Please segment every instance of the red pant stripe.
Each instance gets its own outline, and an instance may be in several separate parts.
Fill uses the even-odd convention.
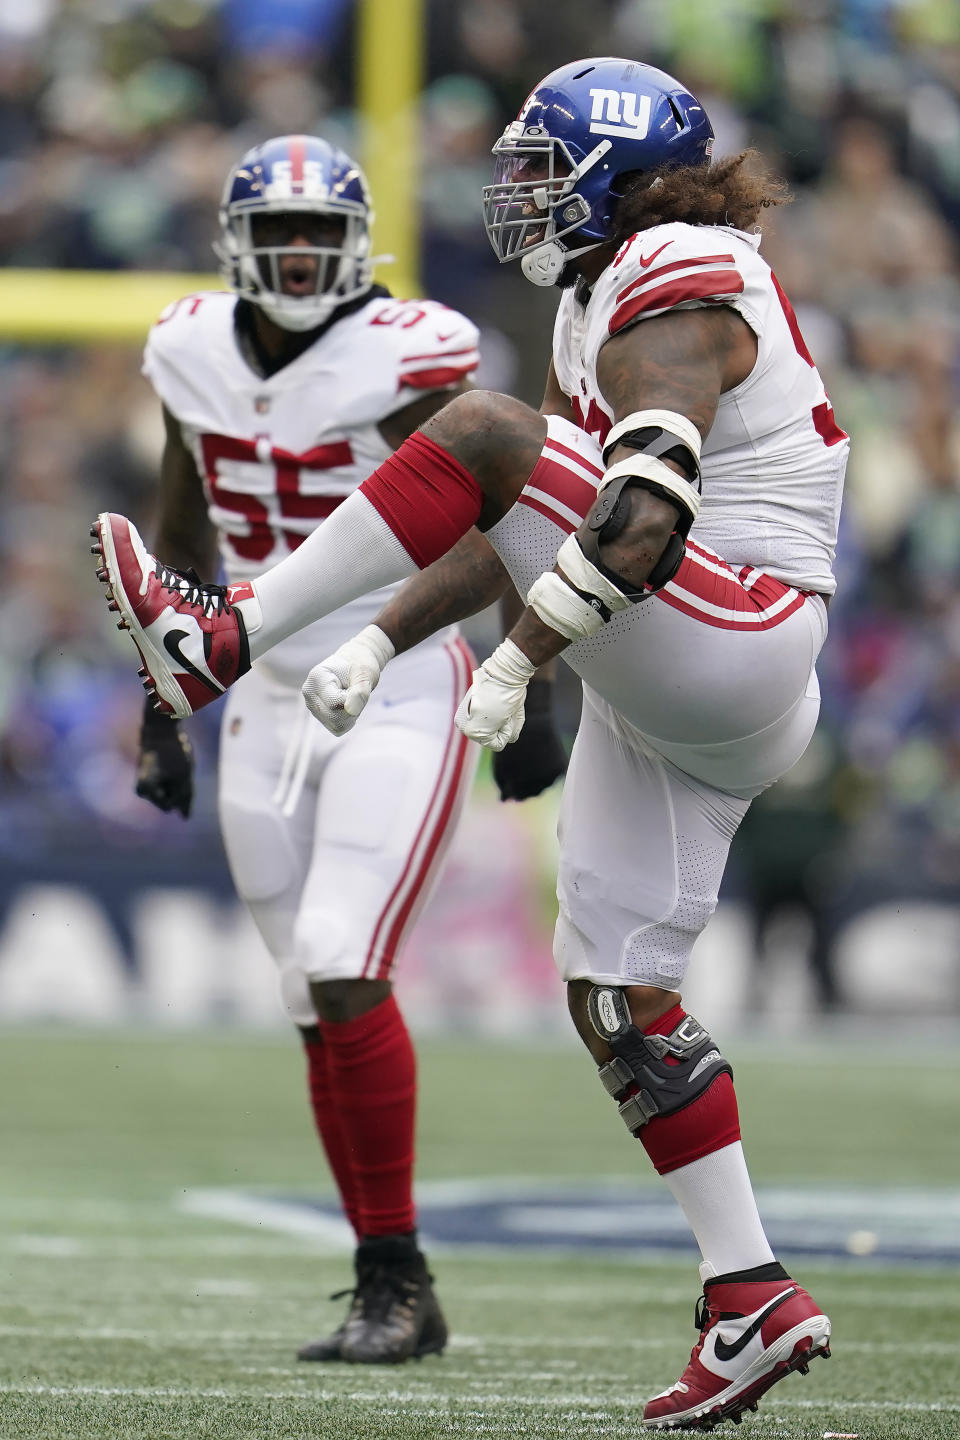
[[[571,519],[556,508],[556,502],[549,500],[542,500],[524,491],[517,503],[524,505],[540,514],[570,534],[578,527],[579,522]]]
[[[694,619],[717,628],[752,630],[772,628],[784,622],[806,601],[807,593],[795,589],[760,570],[747,566],[736,571],[712,551],[688,539],[684,559],[676,576],[657,595],[658,599]]]
[[[430,884],[453,836],[456,820],[466,799],[469,751],[470,742],[453,726],[451,714],[451,729],[436,786],[402,872],[378,920],[367,955],[363,973],[367,978],[387,979],[397,954],[429,893]],[[469,686],[475,658],[463,640],[455,639],[447,647],[454,669],[454,710]]]
[[[547,505],[554,501],[560,512],[549,516],[568,529],[564,521],[573,520],[573,528],[577,527],[596,501],[597,493],[596,485],[572,468],[574,463],[584,465],[575,454],[569,463],[559,457],[559,447],[547,442],[554,453],[550,454],[545,446],[519,498],[522,504],[534,498]]]

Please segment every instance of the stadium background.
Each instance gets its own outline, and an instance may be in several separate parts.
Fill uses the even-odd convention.
[[[829,643],[821,661],[824,718],[801,766],[755,806],[737,841],[719,915],[701,944],[692,984],[715,1024],[763,1019],[784,1031],[850,1017],[894,1024],[909,1016],[954,1026],[960,1011],[960,671],[957,225],[960,220],[960,17],[949,0],[732,0],[664,5],[644,0],[550,7],[524,0],[222,0],[8,0],[0,5],[0,581],[0,1015],[8,1019],[279,1023],[270,965],[231,895],[213,813],[215,711],[194,719],[199,791],[194,818],[164,817],[131,794],[140,695],[124,640],[110,628],[84,544],[90,518],[102,507],[128,512],[149,536],[161,434],[157,403],[138,373],[141,338],[161,303],[207,275],[222,176],[252,141],[299,128],[334,137],[367,163],[379,207],[374,249],[396,251],[400,263],[379,278],[463,308],[483,327],[482,383],[539,402],[554,299],[495,263],[479,222],[479,188],[489,174],[489,145],[539,74],[577,53],[633,53],[678,73],[707,104],[722,155],[754,143],[791,182],[796,203],[771,219],[765,250],[792,299],[853,447]],[[485,766],[444,883],[408,953],[400,983],[418,1029],[551,1030],[565,1025],[549,955],[555,794],[527,806],[499,806]],[[576,727],[577,691],[563,683],[560,714],[568,737]],[[467,627],[480,652],[496,639],[489,615]]]

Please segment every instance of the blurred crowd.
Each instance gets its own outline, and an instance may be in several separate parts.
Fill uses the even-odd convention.
[[[820,1003],[840,1004],[830,960],[836,935],[850,914],[893,895],[960,903],[960,443],[955,413],[960,374],[960,7],[950,0],[596,0],[589,6],[526,0],[424,0],[428,42],[421,119],[422,276],[426,292],[473,315],[484,331],[485,383],[540,401],[554,298],[497,266],[481,228],[479,191],[490,175],[489,146],[541,74],[578,54],[627,54],[675,72],[703,101],[717,131],[716,155],[752,147],[791,184],[795,202],[771,216],[763,249],[792,301],[852,448],[830,639],[820,664],[824,715],[815,743],[795,773],[756,804],[738,839],[728,888],[753,906],[759,948],[778,911],[796,906],[807,916]],[[355,103],[356,5],[350,0],[0,0],[0,265],[37,267],[208,271],[222,177],[248,145],[271,134],[313,130],[363,156]],[[81,537],[97,509],[120,508],[149,529],[161,427],[134,348],[0,346],[0,603],[5,619],[0,668],[0,852],[5,858],[0,907],[25,874],[49,873],[109,847],[146,862],[170,835],[201,879],[217,866],[211,786],[216,719],[194,721],[203,784],[190,834],[131,794],[140,691],[131,681],[126,642],[109,631]],[[576,719],[573,691],[565,699],[571,729]]]

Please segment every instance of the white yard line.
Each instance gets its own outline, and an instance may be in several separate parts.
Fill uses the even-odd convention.
[[[168,1386],[101,1386],[86,1384],[67,1386],[0,1384],[0,1394],[63,1398],[87,1397],[146,1399],[285,1401],[355,1401],[377,1405],[387,1402],[411,1406],[414,1413],[420,1411],[425,1403],[442,1404],[441,1414],[456,1413],[456,1401],[438,1391],[432,1396],[413,1390],[352,1391],[316,1389],[305,1379],[303,1388],[265,1391],[260,1389],[192,1388]],[[592,1396],[578,1393],[551,1396],[504,1394],[492,1391],[469,1396],[469,1405],[544,1408],[578,1407],[587,1414],[614,1409],[634,1409],[638,1403],[636,1394]],[[843,1412],[945,1414],[960,1413],[960,1403],[949,1401],[863,1401],[833,1396],[820,1401],[797,1401],[778,1398],[769,1404],[776,1410],[827,1410]]]
[[[194,1344],[233,1346],[270,1344],[285,1345],[299,1342],[302,1324],[284,1331],[201,1329],[188,1329],[178,1325],[172,1329],[125,1327],[78,1327],[31,1324],[0,1324],[0,1336],[17,1336],[90,1342],[114,1340],[163,1345]],[[641,1338],[620,1338],[614,1344],[605,1338],[507,1336],[493,1337],[459,1334],[451,1337],[448,1349],[482,1355],[484,1351],[498,1359],[503,1351],[522,1350],[603,1351],[668,1349],[677,1345],[676,1339],[665,1337]],[[878,1342],[843,1340],[842,1353],[849,1353],[955,1357],[957,1350],[956,1342],[917,1341]],[[444,1365],[443,1379],[454,1378],[454,1372]],[[537,1363],[537,1374],[547,1373],[541,1363]],[[474,1378],[470,1372],[456,1372]]]

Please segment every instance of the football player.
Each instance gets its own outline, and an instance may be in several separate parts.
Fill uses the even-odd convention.
[[[231,695],[222,720],[218,809],[232,877],[277,965],[285,1010],[304,1038],[311,1109],[347,1216],[357,1235],[356,1290],[347,1320],[333,1334],[300,1350],[300,1359],[385,1363],[442,1350],[448,1333],[416,1239],[412,1187],[416,1085],[414,1048],[390,986],[394,962],[438,875],[474,773],[474,749],[452,724],[474,661],[455,628],[446,625],[398,660],[349,744],[338,746],[304,709],[299,688],[312,664],[373,617],[384,596],[362,599],[292,636],[256,663]],[[466,388],[478,361],[478,331],[466,317],[435,302],[398,300],[371,280],[371,205],[364,176],[350,157],[319,138],[286,135],[257,146],[243,157],[225,181],[217,251],[228,290],[187,296],[169,307],[149,334],[143,369],[163,405],[166,439],[161,468],[157,548],[183,570],[215,576],[219,556],[230,581],[246,584],[292,553],[418,425]],[[190,813],[193,758],[186,734],[148,701],[143,719],[137,792],[163,809]],[[187,632],[173,627],[164,642],[169,661],[194,676]]]
[[[288,631],[362,589],[421,571],[372,624],[314,670],[304,688],[309,707],[333,730],[347,729],[380,677],[384,653],[400,652],[462,603],[451,556],[426,569],[476,523],[529,603],[508,637],[479,669],[457,715],[462,732],[499,751],[523,726],[525,691],[537,665],[559,652],[583,679],[583,713],[563,797],[555,957],[567,984],[571,1015],[621,1116],[681,1205],[702,1254],[698,1341],[679,1380],[645,1405],[645,1426],[709,1430],[726,1417],[737,1421],[780,1378],[829,1353],[830,1319],[773,1256],[759,1216],[744,1156],[731,1066],[705,1028],[682,1008],[681,989],[692,947],[714,909],[731,839],[752,798],[794,765],[809,743],[820,707],[815,662],[825,637],[847,446],[788,300],[758,252],[760,215],[783,191],[737,158],[711,162],[712,127],[700,103],[673,77],[632,60],[603,56],[565,65],[538,84],[495,147],[496,177],[484,194],[486,230],[501,261],[517,261],[533,284],[559,287],[559,305],[542,414],[502,395],[462,395],[399,448],[292,558],[252,586],[225,591],[193,587],[145,554],[127,521],[103,515],[94,527],[102,571],[164,709],[179,712],[215,696]],[[161,637],[175,623],[208,658],[202,690],[168,662]]]

